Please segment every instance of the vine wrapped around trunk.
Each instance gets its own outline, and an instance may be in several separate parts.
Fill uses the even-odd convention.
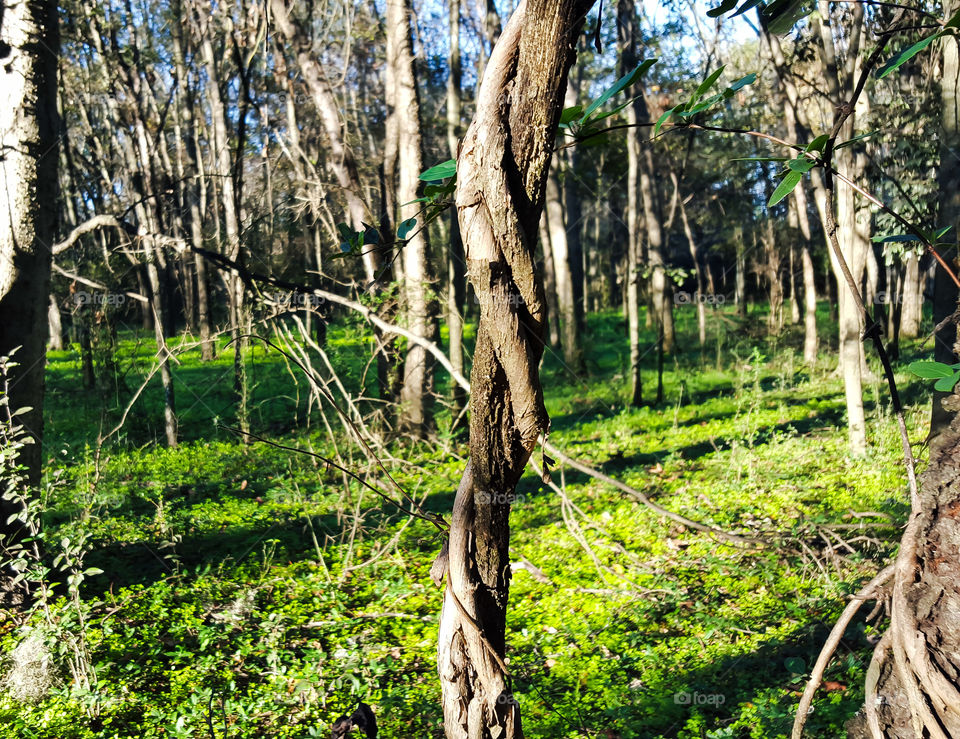
[[[506,612],[509,583],[509,510],[515,487],[538,440],[549,426],[538,369],[543,350],[544,292],[533,254],[547,176],[568,73],[575,56],[575,42],[592,0],[530,0],[520,3],[497,44],[485,70],[475,117],[460,149],[456,203],[469,273],[481,310],[471,377],[470,458],[456,495],[448,544],[438,561],[436,575],[448,574],[440,623],[438,655],[446,735],[451,739],[522,738],[519,707],[512,694],[504,660]]]

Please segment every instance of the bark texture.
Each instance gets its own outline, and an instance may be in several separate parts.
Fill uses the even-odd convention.
[[[59,38],[56,3],[43,0],[31,0],[0,6],[0,140],[3,150],[0,195],[0,356],[8,356],[19,347],[9,381],[9,410],[31,408],[17,418],[35,442],[23,448],[18,463],[26,465],[29,484],[39,485],[41,466],[42,417],[49,283],[57,210],[58,117],[56,99]],[[3,551],[20,533],[20,521],[9,517],[19,510],[11,501],[0,499],[0,560],[5,559]],[[9,599],[7,586],[0,584],[5,595],[0,595],[0,607]]]
[[[481,308],[471,380],[470,459],[456,495],[446,554],[438,558],[438,573],[446,572],[447,580],[439,632],[438,659],[446,736],[451,739],[522,738],[519,704],[513,696],[504,660],[506,613],[509,584],[509,516],[511,497],[540,434],[547,431],[548,422],[537,368],[543,351],[544,295],[540,276],[535,269],[534,248],[548,170],[568,71],[573,60],[576,38],[592,0],[532,0],[520,4],[505,28],[489,60],[478,97],[477,113],[460,150],[456,202],[470,277]]]
[[[411,33],[411,13],[409,0],[388,0],[386,17],[387,31],[387,65],[392,77],[393,100],[388,101],[392,108],[397,139],[396,178],[396,203],[407,204],[417,199],[422,168],[419,98],[415,75]],[[434,280],[428,257],[426,229],[419,223],[402,248],[404,287],[404,303],[408,329],[421,338],[431,338],[435,309],[430,298]],[[433,360],[422,346],[410,344],[406,351],[400,400],[400,430],[419,438],[427,438],[433,432]],[[414,215],[417,211],[409,205],[406,211],[395,216],[398,222]]]
[[[848,726],[849,736],[858,739],[912,739],[917,736],[944,739],[960,736],[960,553],[960,395],[942,393],[934,398],[929,458],[898,553],[888,630],[876,647],[866,680],[865,708]],[[940,183],[952,189],[941,189],[940,219],[955,226],[960,220],[960,199],[956,187],[958,180],[957,154],[959,141],[957,92],[960,67],[957,39],[947,36],[943,46],[943,66]],[[955,326],[946,335],[938,334],[937,359],[953,362],[955,332]],[[956,310],[956,290],[941,291],[934,305],[943,311],[951,293]],[[950,18],[960,7],[958,0],[944,3],[945,17]]]

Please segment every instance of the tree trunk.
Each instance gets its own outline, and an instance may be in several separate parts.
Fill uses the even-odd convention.
[[[8,3],[0,11],[0,37],[5,52],[0,74],[0,137],[3,149],[2,186],[0,190],[0,357],[9,357],[16,351],[6,379],[4,424],[11,420],[7,414],[27,408],[31,409],[15,418],[33,442],[21,448],[16,464],[26,467],[25,483],[34,489],[41,481],[44,381],[47,334],[47,314],[52,253],[57,217],[57,169],[58,163],[57,64],[59,38],[56,2],[34,0],[30,2]],[[23,510],[18,502],[0,497],[0,561],[7,561],[26,530],[17,515]],[[20,606],[24,592],[9,579],[16,574],[7,570],[0,572],[0,607]],[[6,463],[0,471],[3,492],[9,487],[23,495],[29,494]]]
[[[579,326],[576,315],[573,275],[570,265],[568,230],[565,220],[563,190],[559,181],[559,162],[555,159],[547,181],[545,209],[550,238],[561,334],[561,344],[565,363],[572,371],[581,371],[583,367],[583,356],[581,350],[579,334]]]
[[[450,240],[446,251],[447,281],[447,321],[449,337],[449,356],[451,364],[456,372],[464,374],[463,334],[465,302],[465,263],[457,213],[451,208],[450,221]],[[447,93],[447,140],[450,156],[455,159],[458,153],[461,130],[461,86],[462,82],[460,48],[460,0],[448,0],[449,24],[449,41]],[[459,431],[465,424],[466,394],[458,383],[453,383],[451,413],[453,420],[452,431]]]
[[[547,215],[545,208],[539,226],[539,240],[543,256],[543,279],[545,291],[547,334],[549,345],[554,348],[561,348],[559,313],[559,308],[555,275],[555,266]]]
[[[860,456],[866,451],[866,432],[862,390],[863,349],[861,339],[861,315],[831,248],[831,263],[838,287],[839,367],[844,380],[850,453]],[[836,200],[836,224],[841,250],[856,285],[860,285],[865,267],[866,251],[869,247],[869,223],[863,223],[870,213],[858,208],[854,191],[849,186],[838,189]],[[848,49],[843,75],[838,65],[828,2],[819,0],[820,17],[817,23],[821,39],[820,53],[822,70],[832,99],[839,108],[845,84],[855,85],[860,71],[859,48]],[[836,169],[854,182],[860,181],[865,168],[864,156],[854,155],[849,147],[837,152],[834,160]],[[854,5],[851,22],[858,31],[852,35],[858,47],[862,35],[859,31],[864,15],[863,6]],[[847,119],[840,134],[842,138],[849,139],[856,133],[857,111]],[[826,223],[825,208],[834,206],[826,201],[824,192],[820,192],[817,197],[822,219]],[[820,178],[814,177],[815,186]]]
[[[922,477],[918,497],[912,501],[912,510],[897,559],[891,609],[891,626],[877,646],[866,679],[867,700],[863,712],[849,724],[849,735],[858,739],[910,739],[921,736],[943,739],[960,736],[960,679],[960,635],[956,615],[960,610],[960,525],[956,513],[960,508],[960,394],[938,393],[934,399],[928,465]],[[956,152],[960,149],[958,86],[960,79],[960,57],[957,39],[948,36],[943,39],[942,119],[940,135],[940,223],[960,226],[960,168]],[[938,332],[936,357],[940,361],[956,361],[955,326],[947,333]],[[956,310],[956,289],[946,290],[941,287],[933,308],[944,317]],[[958,0],[944,2],[945,18],[950,18],[960,7]],[[955,298],[952,307],[945,301],[951,292]],[[957,230],[952,231],[955,245]]]
[[[63,335],[63,330],[60,309],[56,297],[50,293],[47,313],[48,321],[49,335],[47,349],[57,351],[63,350],[64,346]]]
[[[920,275],[919,260],[916,252],[910,251],[904,254],[904,276],[901,287],[902,291],[898,298],[901,302],[900,336],[907,338],[916,338],[920,332],[921,307],[920,300]]]
[[[419,97],[415,77],[411,32],[411,13],[409,0],[386,0],[387,68],[392,70],[394,99],[387,103],[396,119],[398,151],[396,185],[396,202],[402,205],[417,199],[422,168]],[[405,306],[408,330],[421,337],[432,338],[434,307],[429,297],[434,281],[428,259],[426,229],[419,221],[402,248]],[[433,359],[423,347],[410,342],[406,351],[400,400],[399,426],[402,431],[418,438],[427,438],[433,431]]]
[[[509,678],[504,660],[506,615],[509,584],[509,510],[514,490],[540,434],[549,428],[538,371],[543,349],[544,294],[533,251],[568,69],[574,58],[575,42],[591,0],[533,0],[519,4],[490,58],[478,98],[477,112],[458,157],[457,205],[470,276],[481,307],[472,374],[470,458],[455,498],[446,552],[436,563],[447,579],[438,637],[438,659],[446,736],[450,739],[516,739],[523,736],[518,702],[509,691]]]
[[[631,389],[631,405],[640,406],[643,402],[640,337],[640,254],[641,250],[640,181],[640,136],[637,124],[643,121],[645,110],[640,104],[639,97],[626,108],[627,126],[626,137],[628,165],[627,192],[625,219],[627,223],[628,239],[625,261],[624,288],[624,302],[627,321],[630,363]],[[637,14],[634,0],[618,0],[618,42],[620,54],[620,74],[626,74],[637,66]],[[638,95],[635,91],[628,91],[627,95]]]

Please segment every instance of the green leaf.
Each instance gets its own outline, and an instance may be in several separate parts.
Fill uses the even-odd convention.
[[[803,175],[802,173],[791,169],[782,179],[767,203],[768,208],[777,204],[787,197],[801,180]]]
[[[834,149],[836,150],[847,147],[873,136],[877,135],[880,131],[873,131],[862,134],[856,136],[835,146]]]
[[[763,13],[767,19],[767,28],[769,32],[778,35],[783,35],[789,33],[797,22],[814,11],[814,3],[810,0],[775,0],[766,7]]]
[[[104,573],[102,569],[95,567],[91,567],[84,570],[83,574],[88,576],[92,576]]]
[[[687,109],[694,107],[692,106],[714,85],[726,66],[722,65],[708,76],[698,87],[691,98]]]
[[[660,116],[655,125],[653,131],[654,138],[658,133],[662,125],[676,112],[682,109],[686,105],[682,103],[672,109],[666,111]]]
[[[810,152],[816,151],[822,153],[829,138],[829,134],[822,134],[814,139],[805,147],[805,151]]]
[[[417,218],[409,218],[400,223],[397,229],[397,237],[401,240],[406,239],[409,234],[417,225]]]
[[[953,227],[952,224],[933,231],[930,235],[932,237],[928,240],[934,243],[938,241],[950,231]]]
[[[728,161],[738,161],[761,162],[786,162],[790,159],[786,157],[746,157],[742,158],[735,158]]]
[[[910,59],[915,56],[926,48],[934,41],[944,35],[942,31],[925,38],[898,53],[885,64],[876,71],[876,79],[882,79],[896,70]]]
[[[560,125],[564,126],[581,117],[584,108],[580,105],[577,105],[572,107],[566,108],[562,111],[560,119]]]
[[[337,224],[337,229],[341,236],[345,241],[350,242],[355,236],[355,232],[346,224],[341,222]]]
[[[921,240],[917,236],[910,234],[894,234],[896,235],[882,236],[875,236],[870,240],[875,243],[897,243],[916,242]]]
[[[684,118],[691,117],[709,108],[718,102],[724,99],[724,94],[715,94],[690,107],[690,103],[687,104],[687,109],[678,112],[677,115]]]
[[[632,71],[620,78],[587,107],[581,118],[581,123],[586,121],[592,113],[605,103],[614,95],[633,84],[651,67],[656,63],[657,58],[648,60],[644,60]]]
[[[363,223],[365,230],[363,234],[363,243],[366,244],[376,245],[380,243],[380,236],[379,231],[375,227],[365,223]]]
[[[734,8],[739,0],[723,0],[723,2],[718,6],[707,11],[707,16],[713,18],[718,17],[728,12]]]
[[[725,90],[724,97],[728,98],[744,87],[756,81],[757,77],[756,73],[750,73],[736,81]]]
[[[960,10],[949,19],[945,25],[945,27],[950,28],[960,28]]]
[[[913,361],[907,368],[910,372],[919,377],[926,379],[936,379],[953,377],[955,373],[950,366],[936,361]]]
[[[803,674],[806,672],[806,668],[804,660],[798,657],[790,657],[784,660],[784,664],[787,670],[793,674]]]
[[[938,379],[934,386],[935,390],[943,392],[951,392],[960,379],[960,373],[956,373],[951,376]]]
[[[419,175],[419,180],[429,182],[437,182],[447,178],[456,176],[456,160],[450,159],[428,169]]]
[[[806,158],[796,158],[798,159],[793,159],[787,162],[787,166],[791,171],[798,172],[802,174],[806,173],[815,166],[816,162]]]

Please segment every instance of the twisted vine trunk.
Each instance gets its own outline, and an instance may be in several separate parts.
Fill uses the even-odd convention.
[[[446,736],[450,739],[507,739],[523,737],[519,707],[512,694],[504,660],[506,614],[509,585],[509,511],[514,490],[540,434],[549,428],[537,366],[543,353],[544,295],[541,278],[535,269],[534,250],[544,190],[568,72],[575,55],[575,41],[592,0],[528,0],[520,4],[504,30],[487,65],[478,98],[477,113],[460,150],[456,202],[470,277],[481,308],[471,379],[470,459],[456,494],[448,543],[436,564],[435,577],[447,575],[438,639],[438,660]]]
[[[848,736],[860,739],[912,739],[916,737],[946,739],[960,736],[960,545],[960,394],[935,393],[928,461],[897,558],[889,629],[876,647],[866,680],[865,710],[848,726]],[[940,135],[940,222],[960,227],[960,208],[958,154],[960,147],[960,46],[955,38],[947,36],[943,42],[942,117]],[[957,309],[957,290],[944,284],[950,279],[938,267],[935,318],[938,323]],[[945,321],[937,334],[936,359],[946,362],[957,361],[957,326]],[[947,19],[960,9],[960,0],[948,0],[943,7]],[[944,255],[949,258],[956,254],[955,246]]]

